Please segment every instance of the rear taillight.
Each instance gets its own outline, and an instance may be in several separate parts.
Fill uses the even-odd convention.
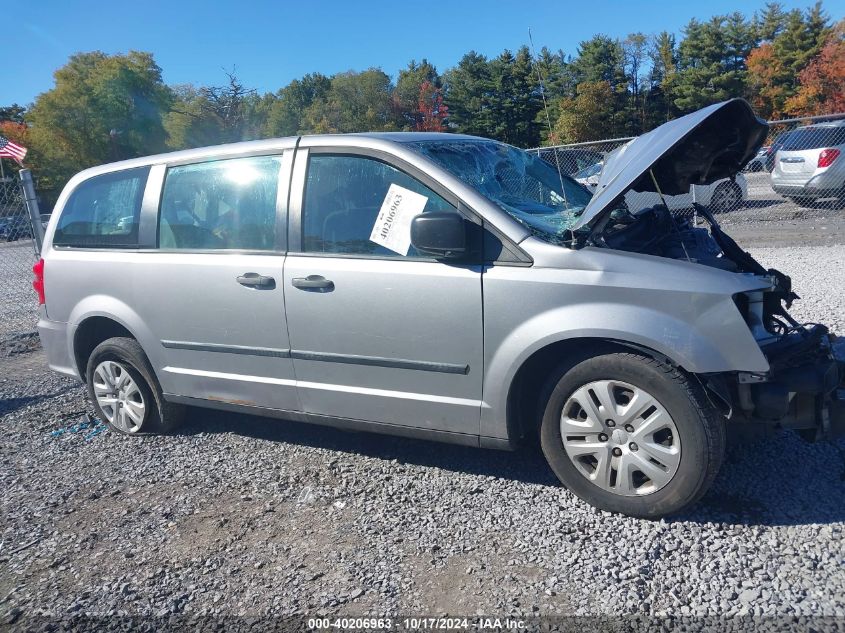
[[[835,161],[840,154],[840,149],[830,148],[828,149],[824,149],[820,152],[817,165],[819,168],[828,167]]]
[[[46,303],[44,285],[44,269],[45,263],[42,257],[36,264],[34,264],[32,269],[35,276],[35,278],[32,285],[38,296],[39,301],[39,305],[43,305]]]

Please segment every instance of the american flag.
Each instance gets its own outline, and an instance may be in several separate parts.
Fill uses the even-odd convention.
[[[15,143],[0,135],[0,158],[5,157],[12,158],[21,165],[23,165],[23,161],[28,149]]]

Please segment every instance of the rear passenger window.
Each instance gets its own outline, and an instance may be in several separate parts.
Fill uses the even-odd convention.
[[[276,199],[281,156],[261,156],[216,161],[170,168],[166,176],[159,214],[159,247],[163,249],[217,249],[272,250],[275,245]]]
[[[99,247],[128,248],[138,247],[138,229],[141,205],[149,167],[114,172],[93,177],[83,182],[74,190],[63,209],[53,238],[53,245],[95,248]]]

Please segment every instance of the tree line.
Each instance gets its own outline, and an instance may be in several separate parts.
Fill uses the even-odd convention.
[[[380,68],[326,75],[312,72],[264,95],[242,84],[232,69],[220,86],[166,85],[152,53],[135,51],[115,55],[93,52],[75,54],[54,75],[56,84],[29,106],[0,107],[0,133],[30,148],[27,159],[43,189],[59,188],[72,174],[90,165],[163,151],[252,139],[312,133],[408,130],[459,132],[494,138],[522,147],[566,143],[640,134],[666,121],[709,104],[740,95],[750,100],[761,117],[774,118],[845,111],[845,19],[834,25],[819,3],[804,10],[787,10],[772,1],[750,18],[738,12],[715,16],[706,21],[690,20],[680,38],[666,31],[651,35],[636,32],[618,40],[601,34],[581,42],[573,56],[544,47],[534,55],[527,46],[489,58],[471,50],[442,74],[428,60],[411,61],[394,80]]]

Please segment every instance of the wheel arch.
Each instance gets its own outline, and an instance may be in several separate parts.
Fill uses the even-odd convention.
[[[526,440],[534,442],[542,417],[540,397],[550,374],[561,365],[563,359],[570,359],[575,364],[589,357],[617,352],[629,352],[634,351],[681,369],[674,360],[655,350],[639,344],[619,339],[600,337],[580,337],[557,340],[536,350],[524,360],[515,373],[508,387],[506,410],[506,420],[508,436],[513,443]]]
[[[88,295],[74,306],[67,317],[68,327],[67,341],[69,357],[79,372],[79,376],[84,380],[88,357],[96,345],[105,340],[114,336],[122,336],[131,338],[138,342],[154,369],[160,365],[161,355],[155,344],[158,340],[138,313],[127,304],[113,296],[104,294]]]
[[[88,360],[95,347],[109,338],[118,337],[126,337],[138,340],[134,333],[123,323],[111,316],[97,315],[91,315],[82,320],[74,331],[72,339],[72,357],[80,376],[85,379]]]

